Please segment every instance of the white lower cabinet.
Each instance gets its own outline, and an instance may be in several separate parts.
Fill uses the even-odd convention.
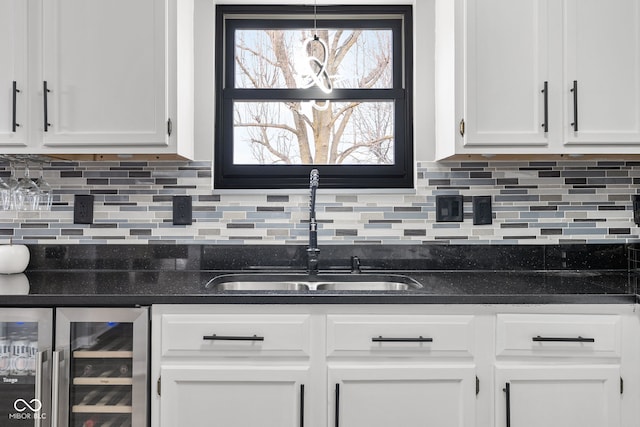
[[[632,402],[637,396],[637,373],[638,355],[625,346],[639,338],[636,316],[601,312],[594,308],[592,313],[579,312],[575,313],[531,312],[498,313],[496,317],[496,351],[494,400],[496,427],[593,427],[604,426],[611,427],[630,426],[631,417],[623,422],[623,399]],[[624,379],[631,387],[626,392],[623,387]],[[622,364],[631,366],[631,371],[623,371]]]
[[[640,414],[640,316],[631,305],[241,305],[155,305],[152,311],[152,427],[201,426],[233,427],[425,427],[636,427]]]
[[[188,366],[163,366],[160,371],[162,404],[160,414],[161,426],[222,426],[299,427],[304,424],[305,406],[305,388],[310,382],[308,367],[266,366],[238,366],[219,364],[214,365],[190,365]]]
[[[383,364],[363,366],[359,365],[335,367],[329,366],[328,374],[329,390],[329,398],[333,422],[327,425],[342,427],[385,427],[392,426],[415,427],[424,426],[426,421],[430,425],[442,427],[470,427],[475,425],[474,415],[475,397],[475,368],[471,363],[465,366],[455,365],[424,365],[404,364],[400,365]]]
[[[621,414],[620,367],[616,365],[590,366],[572,365],[522,365],[507,367],[498,366],[496,370],[496,378],[497,394],[495,398],[496,427],[504,427],[552,427],[556,426],[569,427],[620,427]]]

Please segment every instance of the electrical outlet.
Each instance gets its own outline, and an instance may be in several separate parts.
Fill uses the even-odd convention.
[[[473,225],[483,225],[492,224],[492,218],[493,214],[492,209],[492,200],[491,196],[472,196],[473,216]]]
[[[462,195],[436,195],[436,222],[462,222],[464,218],[463,205],[464,200]]]
[[[173,196],[173,225],[192,225],[192,200],[191,196]]]
[[[94,195],[74,195],[74,224],[93,224],[94,200]]]

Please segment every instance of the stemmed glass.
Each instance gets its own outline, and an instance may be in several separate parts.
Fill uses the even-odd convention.
[[[9,196],[7,208],[8,209],[12,210],[16,209],[17,203],[17,197],[16,192],[18,184],[18,180],[16,177],[15,166],[13,162],[10,165],[10,177],[6,181],[9,188]]]
[[[45,166],[41,165],[39,177],[35,180],[39,193],[38,209],[43,211],[47,211],[51,210],[52,200],[52,188],[48,182],[44,178],[44,167]]]
[[[7,181],[0,177],[0,210],[10,210],[12,202],[13,194],[12,189]]]
[[[33,210],[37,210],[39,203],[39,189],[32,179],[30,177],[28,162],[25,161],[24,176],[19,179],[17,187],[15,191],[16,198],[15,199],[16,207],[15,205],[16,210],[28,211]]]

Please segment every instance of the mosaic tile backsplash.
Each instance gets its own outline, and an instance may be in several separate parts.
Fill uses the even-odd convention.
[[[415,191],[350,193],[319,189],[317,204],[320,244],[419,244],[423,243],[486,244],[636,243],[640,232],[633,220],[631,196],[640,189],[640,161],[553,161],[419,162],[417,166],[417,185]],[[211,191],[211,162],[128,161],[80,162],[55,161],[44,165],[44,177],[55,190],[51,212],[28,212],[0,211],[0,242],[86,244],[122,243],[131,244],[161,243],[166,244],[306,244],[308,233],[308,194],[302,191],[289,194],[285,191],[227,192]],[[436,222],[436,195],[464,195],[464,222]],[[73,203],[75,194],[95,195],[94,224],[73,224]],[[190,195],[193,201],[193,223],[189,225],[172,225],[172,199],[173,195]],[[491,225],[473,225],[472,196],[491,196],[493,215]],[[10,173],[9,163],[0,163],[0,176],[7,177]]]

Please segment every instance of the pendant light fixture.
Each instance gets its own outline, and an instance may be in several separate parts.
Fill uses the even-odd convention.
[[[301,61],[302,65],[301,86],[303,88],[317,87],[323,92],[327,94],[331,93],[333,89],[333,84],[328,72],[329,49],[325,41],[318,36],[317,27],[317,0],[314,3],[314,26],[313,35],[304,40],[302,47],[303,60]],[[325,100],[323,104],[319,105],[317,99],[311,102],[314,108],[321,111],[326,110],[329,106],[329,101]],[[320,53],[319,58],[313,54],[319,51]]]

